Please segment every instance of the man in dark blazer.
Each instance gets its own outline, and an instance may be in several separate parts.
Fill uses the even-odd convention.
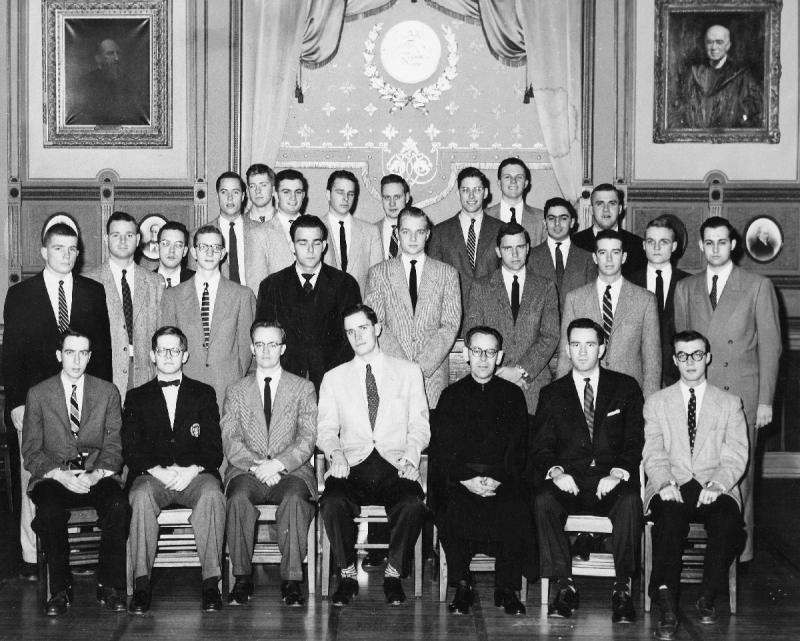
[[[563,528],[567,514],[586,513],[608,516],[614,526],[611,538],[616,576],[612,598],[612,620],[629,622],[636,618],[628,582],[636,573],[643,520],[642,505],[639,493],[639,466],[643,444],[642,391],[633,378],[598,366],[605,350],[603,329],[591,319],[583,318],[572,321],[567,329],[568,346],[572,367],[568,374],[544,388],[535,418],[529,453],[530,478],[536,488],[534,508],[540,556],[541,576],[558,579],[558,592],[549,609],[549,616],[569,617],[579,604],[578,592],[573,580],[568,539]]]
[[[69,566],[69,547],[67,535],[68,508],[90,506],[96,508],[101,535],[99,563],[97,573],[97,599],[113,611],[125,611],[125,552],[129,513],[119,476],[122,466],[120,435],[120,395],[112,383],[84,374],[92,356],[90,338],[80,331],[67,330],[55,355],[62,367],[61,373],[33,386],[28,393],[24,421],[22,451],[25,466],[31,476],[27,491],[38,509],[32,526],[39,536],[50,574],[51,597],[45,606],[45,615],[54,616],[64,614],[73,599],[72,579]]]
[[[675,333],[674,310],[674,294],[677,283],[690,275],[672,265],[673,254],[678,249],[678,234],[670,218],[666,216],[659,216],[649,222],[645,231],[644,249],[647,257],[647,266],[630,274],[629,279],[633,284],[646,289],[654,294],[657,302],[661,343],[662,365],[661,386],[666,387],[676,382],[680,376],[672,356],[672,337]]]
[[[300,216],[291,226],[295,264],[267,277],[260,285],[255,317],[259,320],[277,321],[286,330],[286,351],[283,358],[283,365],[286,370],[301,377],[310,379],[318,392],[324,373],[353,357],[353,352],[344,333],[342,323],[342,310],[361,301],[358,285],[352,276],[322,262],[323,255],[327,247],[327,227],[317,216]]]
[[[154,271],[162,277],[167,288],[173,287],[191,278],[195,272],[184,265],[190,246],[190,235],[185,225],[176,221],[169,221],[159,229],[158,235],[159,257],[159,265]]]
[[[123,414],[122,429],[123,454],[128,470],[129,499],[132,510],[129,544],[129,561],[134,582],[134,594],[129,606],[130,613],[141,614],[149,610],[151,598],[150,576],[155,558],[159,527],[157,518],[163,508],[175,503],[192,509],[191,521],[202,571],[202,607],[204,611],[219,610],[222,606],[218,583],[220,578],[225,524],[225,502],[220,482],[219,467],[222,462],[222,448],[218,405],[213,387],[183,375],[183,367],[189,357],[186,337],[177,327],[163,326],[153,334],[151,356],[156,368],[156,378],[128,392]]]
[[[228,463],[225,474],[227,505],[227,541],[235,582],[228,599],[231,604],[245,605],[253,593],[252,560],[256,530],[257,504],[277,504],[276,527],[280,554],[281,594],[287,606],[300,606],[305,602],[300,588],[303,580],[303,560],[315,550],[307,550],[307,536],[318,494],[316,476],[310,463],[316,439],[317,409],[316,396],[311,382],[283,370],[279,361],[286,348],[284,328],[267,321],[256,321],[251,330],[252,348],[257,371],[228,387],[221,424],[224,453]]]
[[[464,326],[466,331],[475,326],[488,326],[497,329],[503,337],[504,359],[495,375],[517,385],[524,393],[529,414],[534,415],[541,389],[552,381],[548,365],[559,344],[559,315],[556,289],[553,282],[534,273],[526,264],[530,244],[527,231],[516,223],[507,223],[498,232],[496,252],[501,260],[501,268],[475,283],[471,291]]]
[[[609,183],[605,183],[596,186],[591,193],[591,204],[593,212],[593,222],[592,226],[573,235],[572,240],[575,245],[585,250],[593,253],[595,247],[594,238],[601,230],[614,230],[618,232],[623,242],[623,250],[627,255],[627,259],[623,268],[624,277],[644,267],[647,261],[642,245],[642,238],[621,228],[619,223],[624,215],[624,193]]]
[[[497,172],[497,181],[500,192],[500,200],[486,209],[486,214],[499,219],[504,223],[514,222],[519,224],[529,233],[531,245],[537,245],[546,239],[542,210],[530,206],[525,201],[531,186],[531,173],[529,168],[521,159],[514,157],[509,157],[500,162]]]
[[[466,311],[469,299],[470,291],[475,281],[490,274],[498,268],[500,263],[495,250],[497,233],[502,225],[500,219],[485,215],[483,207],[488,194],[489,182],[485,175],[475,167],[467,167],[459,172],[457,182],[461,207],[459,213],[435,226],[432,232],[428,250],[430,257],[453,266],[459,272],[461,287],[462,312]]]
[[[89,337],[93,347],[92,357],[87,366],[87,373],[103,380],[112,381],[111,344],[108,313],[103,286],[90,279],[72,273],[79,253],[79,240],[77,230],[66,223],[55,223],[43,234],[41,252],[45,265],[42,272],[9,288],[4,307],[3,372],[6,397],[6,426],[13,425],[21,442],[26,396],[32,386],[59,372],[62,368],[56,357],[60,336],[68,327],[80,331]],[[35,537],[30,525],[33,517],[33,505],[23,492],[21,503],[20,529],[23,564],[22,576],[32,581],[37,579]],[[21,487],[27,487],[30,476],[21,464]],[[60,303],[60,288],[64,290],[63,307]]]

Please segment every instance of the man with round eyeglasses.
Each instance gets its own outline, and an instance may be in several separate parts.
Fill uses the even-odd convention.
[[[712,359],[709,340],[698,332],[690,330],[676,333],[672,340],[674,362],[680,373],[679,382],[650,396],[644,406],[645,434],[643,464],[647,479],[644,506],[653,520],[653,559],[649,593],[661,609],[656,636],[661,639],[673,639],[679,622],[676,617],[683,545],[691,522],[703,522],[708,535],[700,597],[696,603],[697,616],[702,624],[712,624],[716,621],[715,599],[719,585],[725,585],[729,567],[743,547],[745,536],[739,484],[746,470],[748,455],[748,439],[746,422],[740,399],[707,382],[706,370]]]
[[[189,251],[189,233],[187,229],[182,223],[175,221],[169,221],[159,229],[157,238],[158,244],[159,267],[154,271],[162,277],[167,288],[173,287],[191,278],[195,272],[184,265]]]

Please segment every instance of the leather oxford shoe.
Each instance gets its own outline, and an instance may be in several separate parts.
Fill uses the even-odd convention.
[[[128,607],[128,611],[132,614],[144,614],[150,609],[151,599],[151,593],[149,589],[135,589],[132,598]]]
[[[579,606],[579,594],[574,586],[571,585],[559,587],[555,598],[548,608],[548,616],[553,616],[565,618],[569,618],[572,614]]]
[[[222,609],[222,603],[220,591],[217,587],[209,587],[202,590],[202,610],[206,612],[218,611]]]
[[[383,586],[386,602],[391,605],[399,605],[404,602],[405,602],[406,598],[400,579],[395,577],[385,577],[384,579]]]
[[[661,611],[656,631],[656,636],[659,640],[666,641],[670,641],[675,638],[678,625],[678,621],[673,604],[673,599],[669,592],[666,588],[661,588],[658,592],[657,598],[655,599],[658,603]]]
[[[612,595],[612,622],[616,622],[631,623],[635,621],[635,611],[630,593],[626,590],[615,590]]]
[[[526,609],[524,605],[517,596],[515,591],[501,588],[497,588],[495,591],[495,605],[498,607],[503,607],[506,614],[513,615],[522,615],[526,614]]]
[[[298,607],[304,604],[304,600],[299,581],[294,580],[283,581],[281,588],[282,595],[285,605],[289,606]]]
[[[109,610],[116,612],[124,612],[127,608],[127,597],[124,590],[120,590],[112,587],[97,585],[97,601]]]
[[[591,552],[594,545],[594,539],[590,533],[580,532],[575,539],[572,548],[573,556],[578,557],[584,561],[589,561]]]
[[[713,601],[709,598],[705,596],[701,596],[696,603],[696,607],[700,623],[708,625],[715,623],[717,619],[716,610]]]
[[[251,580],[237,578],[227,600],[232,605],[246,605],[253,593],[253,584]]]
[[[34,582],[39,581],[38,567],[36,563],[23,562],[20,568],[19,575],[20,578],[27,581]]]
[[[474,601],[474,592],[471,583],[466,580],[462,579],[458,583],[454,599],[448,606],[449,611],[456,614],[468,614],[471,607]]]
[[[350,602],[358,593],[359,588],[358,583],[355,579],[344,577],[340,579],[338,588],[332,597],[332,606],[341,607],[349,604]]]
[[[64,590],[59,591],[53,594],[46,604],[45,609],[45,614],[48,616],[59,616],[65,614],[73,599],[72,587],[69,587]]]

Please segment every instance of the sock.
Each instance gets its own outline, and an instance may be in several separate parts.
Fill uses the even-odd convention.
[[[150,584],[149,576],[141,576],[135,578],[134,585],[134,590],[149,590]]]
[[[629,592],[628,582],[627,578],[618,577],[615,581],[613,589],[616,592],[622,591],[623,592]]]
[[[348,566],[348,567],[340,569],[340,574],[342,578],[356,579],[357,575],[357,571],[354,563]]]
[[[235,575],[235,580],[237,581],[241,581],[246,583],[250,583],[251,581],[251,576],[250,574],[244,575],[237,575],[239,574]]]
[[[210,578],[203,579],[202,584],[202,589],[218,588],[219,576],[209,577]]]
[[[576,588],[572,577],[559,577],[557,580],[560,588],[569,588],[576,592]]]
[[[384,574],[385,578],[400,578],[400,573],[390,564],[392,563],[387,563]]]

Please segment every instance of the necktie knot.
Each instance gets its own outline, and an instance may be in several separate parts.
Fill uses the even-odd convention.
[[[64,280],[59,280],[58,282],[59,286],[63,286],[64,282]]]
[[[514,283],[517,283],[518,281],[518,276],[516,275],[514,275],[513,278]]]
[[[586,384],[589,384],[591,379],[589,378],[585,378],[583,379]]]
[[[695,389],[693,388],[689,388],[690,395],[693,397],[695,396]]]
[[[169,288],[172,286],[172,281],[171,277],[166,277],[166,287]]]
[[[121,271],[123,279],[124,277],[125,279],[127,272],[127,270],[126,269],[122,269]]]
[[[662,270],[658,269],[656,271],[657,276],[661,277],[662,275]]]
[[[209,286],[208,282],[204,282],[204,292],[207,292],[209,287]]]
[[[417,262],[417,260],[411,260],[410,263],[413,266],[415,266]]]
[[[561,241],[555,243],[556,247],[556,248],[560,250],[562,243]]]
[[[235,221],[234,223],[233,221],[229,223],[230,230],[231,228],[232,230],[235,226]]]
[[[314,274],[312,273],[302,273],[302,277],[304,278],[307,283],[309,283],[311,279],[312,279]]]
[[[169,380],[160,380],[159,378],[158,383],[161,388],[163,388],[173,386],[177,387],[181,384],[179,379]]]

